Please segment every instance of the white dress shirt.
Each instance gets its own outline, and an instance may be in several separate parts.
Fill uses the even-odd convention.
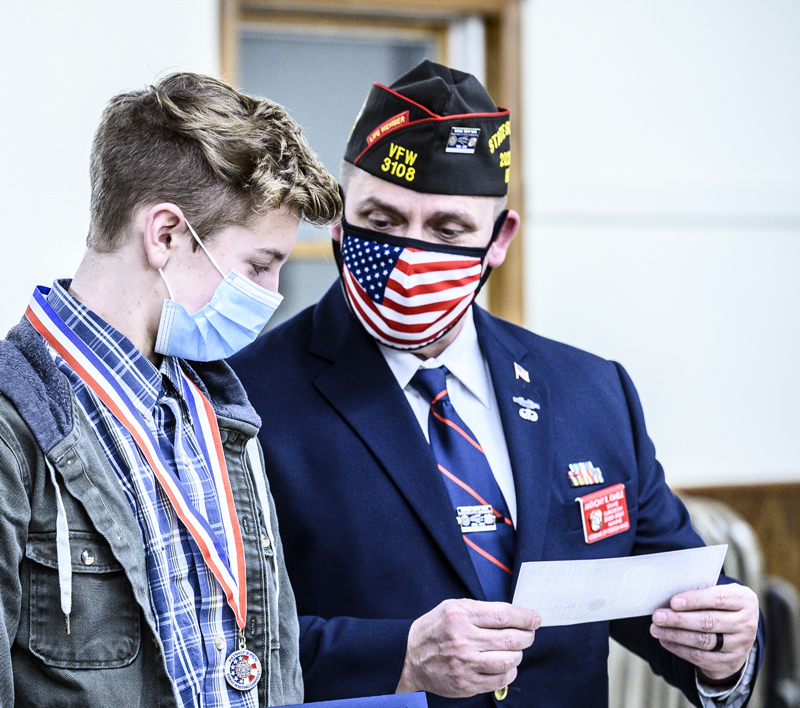
[[[407,398],[424,434],[428,440],[428,420],[430,405],[409,382],[419,368],[436,368],[443,365],[448,369],[447,386],[450,399],[456,411],[472,432],[485,452],[490,466],[506,502],[510,517],[515,526],[517,509],[514,482],[510,460],[497,402],[488,367],[479,345],[471,308],[464,315],[462,329],[454,340],[438,357],[422,360],[412,352],[392,349],[379,343],[381,351]]]

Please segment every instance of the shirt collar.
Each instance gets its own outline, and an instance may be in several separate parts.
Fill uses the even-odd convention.
[[[469,307],[463,318],[463,324],[461,330],[453,341],[438,357],[422,360],[412,352],[393,349],[380,343],[377,344],[400,386],[405,389],[418,369],[422,367],[433,368],[442,365],[446,366],[449,372],[487,408],[491,406],[491,385],[488,369],[480,347],[474,322],[472,307]]]
[[[179,365],[175,357],[164,357],[160,371],[140,352],[130,340],[81,303],[68,292],[71,283],[70,279],[56,280],[46,299],[52,308],[78,338],[98,356],[115,374],[133,395],[135,405],[141,410],[152,411],[163,390],[164,376],[180,392]]]

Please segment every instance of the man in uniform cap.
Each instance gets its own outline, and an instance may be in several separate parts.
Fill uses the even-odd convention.
[[[231,360],[266,425],[261,435],[301,622],[301,655],[308,701],[425,690],[431,705],[495,706],[607,706],[607,659],[609,634],[639,654],[698,705],[743,705],[748,699],[760,656],[758,603],[752,590],[735,584],[682,594],[651,617],[541,629],[538,614],[509,605],[521,562],[625,556],[701,546],[684,507],[668,488],[647,434],[635,388],[620,365],[542,338],[491,316],[473,301],[491,269],[501,264],[520,223],[518,213],[504,208],[511,152],[509,112],[498,108],[474,76],[426,61],[388,87],[374,85],[350,136],[341,173],[346,218],[331,232],[341,276],[319,303],[263,337]],[[626,523],[603,529],[599,515],[582,523],[577,497],[613,487],[627,509]]]

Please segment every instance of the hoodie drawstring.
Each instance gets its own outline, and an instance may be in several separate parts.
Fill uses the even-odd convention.
[[[57,508],[56,531],[56,546],[61,610],[65,617],[66,633],[71,634],[70,619],[72,603],[72,568],[67,517],[55,469],[49,460],[45,459],[55,491]],[[274,533],[271,526],[269,497],[265,481],[265,473],[262,465],[256,437],[248,441],[246,447],[253,471],[266,529],[273,551],[271,558],[276,589],[276,603],[279,598],[280,586]]]
[[[72,580],[71,553],[69,541],[69,532],[66,513],[56,475],[55,468],[45,457],[46,464],[50,472],[50,476],[56,492],[57,515],[56,524],[56,545],[61,609],[65,617],[66,627],[66,634],[71,634],[70,619],[72,600]]]

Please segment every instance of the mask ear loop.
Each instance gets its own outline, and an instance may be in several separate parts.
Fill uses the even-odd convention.
[[[164,276],[162,268],[159,268],[158,271],[167,288],[169,296],[169,300],[174,301],[174,297],[173,292],[165,276]]]
[[[339,273],[341,275],[343,271],[343,259],[341,249],[341,242],[334,239],[332,239],[332,247],[334,259]],[[345,195],[341,185],[337,183],[338,190],[343,207],[342,210],[342,217],[341,224],[344,224],[344,211]]]
[[[488,256],[488,252],[494,242],[498,236],[505,222],[509,212],[507,209],[502,211],[495,221],[492,234],[489,242],[486,248],[486,253]],[[475,298],[478,294],[488,278],[493,268],[487,266],[481,277],[479,284],[475,292]]]
[[[195,231],[188,221],[184,218],[185,223],[194,238],[223,278],[223,279],[227,276],[221,269],[209,251],[200,239]]]
[[[193,237],[197,242],[217,270],[224,279],[226,277],[214,258],[203,243],[199,238],[196,232],[187,220],[184,218],[185,223]],[[165,276],[161,267],[158,271],[167,288],[170,300],[174,300],[173,292]]]

